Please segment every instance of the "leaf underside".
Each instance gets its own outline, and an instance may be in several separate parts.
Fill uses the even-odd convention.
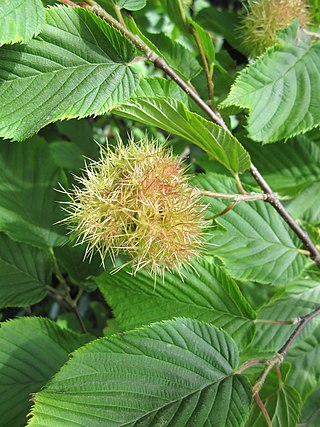
[[[235,173],[242,173],[250,167],[250,156],[235,137],[217,125],[188,110],[180,100],[172,99],[170,93],[166,94],[164,86],[159,87],[159,82],[155,79],[149,79],[149,86],[141,85],[131,99],[125,102],[114,111],[122,116],[130,119],[139,121],[145,124],[156,126],[164,130],[179,136],[195,144],[200,147],[229,170]]]

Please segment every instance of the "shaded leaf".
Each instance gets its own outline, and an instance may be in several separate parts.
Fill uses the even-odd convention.
[[[224,10],[220,10],[213,6],[208,7],[210,8],[205,8],[200,11],[194,18],[196,22],[197,22],[207,30],[214,33],[221,34],[228,42],[232,46],[241,52],[243,51],[240,38],[237,37],[238,32],[237,30],[240,26],[241,15],[228,11]]]
[[[250,112],[248,123],[249,134],[252,139],[263,142],[272,142],[287,138],[306,132],[320,124],[320,93],[318,89],[320,84],[320,41],[312,42],[311,38],[299,29],[297,21],[283,32],[278,45],[270,49],[262,56],[240,73],[234,84],[228,97],[220,106],[225,107],[233,105],[244,108],[248,108]]]
[[[44,390],[37,394],[30,426],[55,426],[68,427],[73,424],[92,427],[104,425],[113,426],[125,425],[127,426],[140,425],[153,427],[173,425],[179,427],[190,425],[203,426],[209,424],[219,427],[241,427],[248,412],[251,390],[246,378],[232,374],[238,363],[238,351],[232,339],[223,332],[210,325],[189,319],[178,319],[157,324],[118,336],[100,339],[76,351],[70,361],[65,365]]]
[[[320,146],[318,142],[313,140],[309,135],[300,135],[284,144],[277,144],[261,146],[253,142],[243,141],[245,147],[250,153],[253,162],[262,174],[274,191],[284,196],[296,196],[303,190],[316,182],[320,182]]]
[[[289,320],[303,316],[313,311],[316,307],[320,305],[320,287],[319,282],[309,279],[298,279],[289,284],[285,283],[285,289],[279,291],[279,295],[275,295],[270,302],[264,305],[258,313],[258,319],[271,320]],[[266,349],[277,352],[288,338],[296,327],[296,325],[262,324],[258,322],[256,336],[253,343],[253,347],[262,349]],[[306,333],[311,334],[317,323],[311,322],[302,334],[297,339],[299,342],[301,336]]]
[[[82,335],[57,327],[55,323],[46,319],[25,317],[2,323],[0,330],[0,402],[1,426],[20,427],[26,424],[26,417],[30,409],[32,394],[39,391],[67,360],[69,353],[90,340],[89,336]]]
[[[11,240],[2,233],[0,233],[0,267],[1,271],[0,280],[0,308],[9,307],[21,307],[34,304],[42,300],[47,295],[46,285],[50,283],[51,263],[51,259],[49,253],[25,244],[17,243]]]
[[[35,246],[45,248],[62,244],[66,242],[64,230],[54,224],[61,216],[62,210],[57,201],[62,197],[56,190],[59,182],[65,182],[64,175],[51,156],[48,144],[41,137],[35,137],[24,144],[16,144],[1,142],[0,147],[0,230],[5,232],[14,240],[27,243]]]
[[[116,30],[101,19],[84,8],[74,8],[59,6],[47,10],[47,23],[42,33],[26,45],[4,46],[0,51],[0,96],[4,101],[0,114],[0,133],[3,137],[21,140],[33,134],[48,123],[63,119],[102,114],[114,107],[130,96],[136,87],[138,77],[136,71],[126,65],[134,58],[135,48]]]
[[[128,329],[158,321],[183,316],[205,321],[222,328],[232,336],[241,348],[247,346],[252,339],[255,331],[254,323],[255,313],[243,297],[235,282],[230,278],[217,266],[213,265],[206,261],[194,261],[191,267],[185,269],[183,283],[178,273],[166,273],[163,279],[159,277],[156,284],[148,272],[142,271],[132,277],[124,269],[115,274],[104,273],[96,279],[99,286],[118,321],[124,328]]]
[[[3,44],[23,42],[27,42],[41,31],[45,24],[45,12],[41,0],[1,0],[0,7],[0,46]]]
[[[302,273],[307,258],[300,254],[297,247],[298,241],[294,234],[272,206],[262,201],[243,203],[239,204],[232,210],[225,215],[217,219],[217,223],[223,227],[213,230],[211,242],[215,245],[210,252],[222,259],[229,273],[240,280],[253,280],[262,283],[285,283],[293,279]],[[193,185],[209,191],[232,194],[238,194],[238,189],[233,179],[212,173],[204,175],[199,175],[192,180]],[[204,197],[205,202],[209,204],[208,216],[218,214],[228,206],[230,202],[210,197]]]

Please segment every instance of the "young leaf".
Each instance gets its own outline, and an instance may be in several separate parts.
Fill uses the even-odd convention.
[[[145,7],[146,3],[147,0],[117,0],[116,2],[117,6],[121,9],[123,8],[128,10],[133,11],[139,10]]]
[[[64,182],[65,178],[60,168],[55,163],[51,156],[48,144],[41,137],[34,137],[26,143],[16,144],[5,142],[0,143],[0,229],[15,240],[43,248],[64,244],[67,239],[64,235],[64,231],[54,224],[61,216],[61,207],[57,202],[61,195],[54,189],[58,189],[58,182]]]
[[[45,11],[43,6],[41,0],[2,0],[0,4],[0,46],[3,44],[8,44],[21,42],[25,43],[41,31],[45,24]]]
[[[232,211],[216,220],[224,229],[215,229],[212,233],[212,240],[213,245],[212,253],[222,259],[228,272],[240,280],[251,280],[263,283],[286,283],[302,273],[307,258],[300,254],[296,245],[298,243],[296,238],[284,221],[272,207],[263,201],[238,204]],[[196,186],[209,191],[234,194],[239,192],[233,179],[212,173],[195,177],[191,182]],[[208,212],[216,215],[226,208],[229,202],[210,197],[203,198],[210,207]]]
[[[245,68],[239,75],[226,100],[222,103],[222,107],[234,105],[251,110],[248,125],[249,134],[252,139],[263,142],[273,142],[305,132],[320,125],[320,93],[318,89],[320,84],[320,41],[312,42],[311,37],[307,35],[300,29],[297,21],[283,32],[278,45],[270,49],[266,53],[251,65]]]
[[[48,123],[59,120],[101,114],[121,103],[133,93],[138,79],[137,72],[127,65],[134,57],[135,49],[120,33],[101,19],[84,8],[74,8],[59,6],[47,10],[47,23],[42,33],[26,45],[3,46],[0,50],[0,96],[3,100],[0,116],[0,136],[17,140],[22,140],[33,134]]]
[[[65,427],[73,425],[96,427],[102,425],[115,426],[124,425],[128,426],[139,425],[156,427],[173,425],[176,427],[213,425],[217,427],[240,427],[247,415],[250,402],[250,387],[246,379],[240,375],[234,375],[234,370],[238,365],[238,351],[232,339],[222,331],[211,325],[188,319],[178,319],[157,324],[121,335],[97,340],[75,352],[71,360],[62,368],[45,389],[36,395],[30,426],[57,426]]]
[[[124,117],[139,121],[145,124],[157,126],[162,129],[179,136],[199,146],[229,170],[235,173],[239,173],[247,170],[250,166],[250,158],[248,154],[236,138],[217,125],[188,110],[181,102],[163,95],[163,91],[159,96],[149,96],[147,92],[143,97],[141,86],[135,96],[118,107],[114,112]],[[156,89],[152,92],[156,93]]]
[[[37,249],[25,244],[17,243],[11,240],[2,233],[0,233],[0,268],[1,272],[0,281],[0,308],[9,307],[18,307],[32,305],[42,300],[47,295],[46,284],[50,284],[51,263],[51,259],[48,252]]]
[[[61,329],[53,322],[48,319],[25,317],[6,322],[1,324],[0,333],[0,402],[1,426],[20,427],[26,424],[26,417],[30,409],[32,394],[40,390],[67,360],[68,354],[80,346],[90,341],[91,337]]]
[[[123,269],[116,274],[105,273],[96,279],[99,286],[120,325],[127,329],[179,316],[183,316],[205,321],[222,328],[232,336],[241,348],[246,347],[252,339],[255,331],[254,323],[255,313],[243,297],[236,283],[230,278],[217,266],[213,265],[206,261],[194,261],[191,267],[185,269],[183,283],[178,273],[166,273],[163,280],[158,276],[156,285],[151,275],[143,271],[132,277]]]

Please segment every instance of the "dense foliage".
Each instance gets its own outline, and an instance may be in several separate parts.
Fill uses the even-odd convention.
[[[320,416],[320,288],[319,280],[320,250],[320,80],[319,1],[284,1],[262,0],[210,2],[206,0],[105,0],[78,2],[67,0],[1,0],[0,8],[0,221],[0,427],[127,426],[318,427]],[[266,25],[257,21],[269,13]],[[260,40],[265,29],[267,40]]]

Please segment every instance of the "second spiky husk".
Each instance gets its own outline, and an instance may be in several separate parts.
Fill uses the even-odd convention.
[[[284,29],[296,19],[299,19],[299,23],[301,27],[306,27],[310,20],[310,16],[306,1],[302,0],[248,0],[245,5],[247,12],[242,20],[242,24],[240,29],[242,37],[244,49],[253,57],[260,55],[269,47],[273,46],[277,41],[277,36],[278,32]]]

